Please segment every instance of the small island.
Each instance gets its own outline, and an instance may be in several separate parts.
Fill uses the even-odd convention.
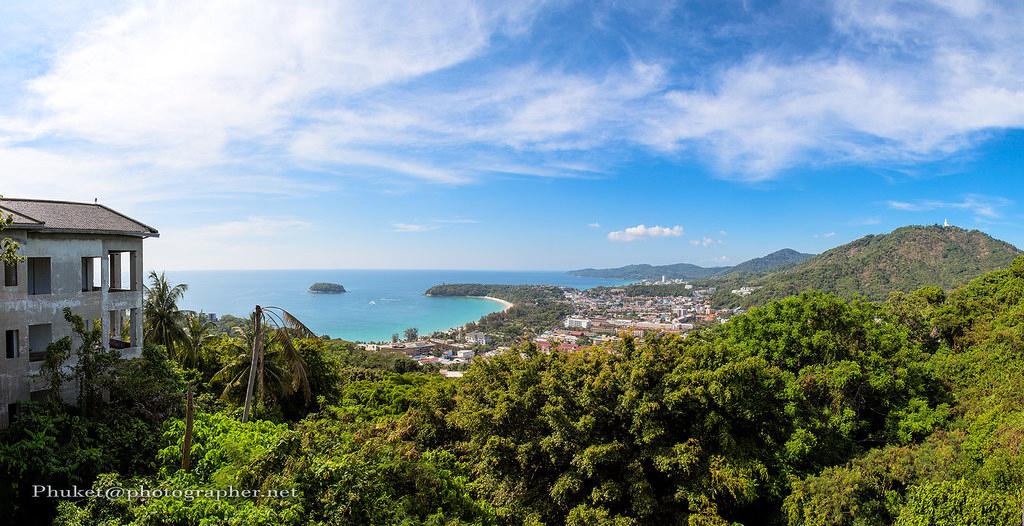
[[[309,292],[313,293],[332,294],[346,293],[346,289],[341,284],[325,282],[318,282],[313,284],[309,288]]]

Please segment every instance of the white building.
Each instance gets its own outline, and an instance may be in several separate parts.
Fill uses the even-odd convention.
[[[479,345],[488,345],[491,341],[491,337],[484,333],[480,331],[473,331],[465,334],[465,338],[467,343]]]
[[[591,320],[585,318],[569,317],[564,320],[564,327],[570,329],[590,329],[591,325],[592,325]]]

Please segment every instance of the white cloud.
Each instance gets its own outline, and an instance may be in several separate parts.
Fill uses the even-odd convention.
[[[699,246],[706,247],[714,245],[721,245],[725,243],[723,239],[715,239],[705,236],[700,239],[694,239],[689,241],[690,244],[694,246]]]
[[[626,70],[613,69],[602,75],[584,75],[563,73],[530,66],[505,72],[487,80],[487,84],[457,95],[455,100],[463,102],[454,106],[472,109],[470,114],[476,117],[472,126],[461,130],[467,137],[485,142],[503,144],[518,148],[563,149],[585,149],[600,145],[625,133],[635,124],[633,113],[635,106],[660,89],[667,80],[662,65],[634,62]]]
[[[296,218],[284,217],[252,216],[242,220],[238,220],[222,222],[179,231],[180,234],[190,237],[208,240],[221,240],[239,238],[266,237],[279,236],[283,232],[309,228],[311,223]]]
[[[518,35],[525,31],[541,3],[527,2],[513,6],[466,0],[374,3],[313,1],[248,3],[188,0],[180,2],[136,2],[111,15],[82,17],[78,30],[46,44],[46,57],[36,57],[44,66],[27,69],[35,78],[21,78],[17,104],[0,103],[0,156],[11,156],[13,146],[68,158],[90,156],[110,165],[97,177],[84,173],[74,178],[76,183],[109,180],[113,186],[137,183],[148,197],[163,195],[164,186],[208,183],[210,174],[192,175],[189,171],[217,171],[239,193],[261,187],[249,178],[269,178],[305,160],[326,160],[374,176],[383,172],[449,185],[468,181],[468,175],[418,159],[361,148],[318,153],[315,144],[303,145],[301,130],[328,112],[345,112],[346,103],[373,91],[441,70],[482,54],[496,34]],[[123,166],[132,158],[146,167],[146,177],[137,177]],[[384,133],[389,133],[397,121],[383,118]],[[380,140],[384,135],[364,132],[362,138]],[[17,172],[12,179],[36,181]],[[23,27],[11,35],[30,35]],[[0,51],[21,47],[0,45]],[[54,141],[67,146],[53,148]]]
[[[436,226],[438,225],[411,223],[394,223],[392,226],[393,231],[404,233],[420,233],[435,230],[440,227]]]
[[[309,160],[325,161],[340,167],[351,166],[363,167],[406,176],[431,182],[456,185],[468,183],[472,180],[467,174],[421,162],[402,159],[391,156],[355,150],[342,150],[337,147],[324,144],[315,145],[314,142],[320,140],[320,136],[304,135],[292,146],[292,153]]]
[[[436,219],[423,223],[392,223],[392,228],[393,232],[412,233],[426,232],[439,229],[444,225],[462,225],[479,224],[479,220],[463,218],[453,218],[449,219]]]
[[[313,96],[344,95],[434,71],[469,58],[484,49],[499,20],[490,19],[488,14],[470,2],[367,4],[352,2],[276,2],[256,4],[244,2],[209,2],[195,1],[140,4],[78,35],[68,48],[58,53],[50,70],[30,83],[46,129],[58,134],[75,136],[106,144],[136,146],[157,144],[169,148],[187,146],[191,158],[218,158],[227,141],[282,131]]]
[[[813,235],[814,238],[825,239],[831,238],[835,236],[836,232],[829,231],[831,232],[827,232]]]
[[[722,176],[752,181],[770,179],[789,167],[809,162],[905,163],[951,155],[970,147],[992,130],[1024,127],[1024,54],[1018,53],[1024,4],[977,0],[906,2],[838,0],[832,4],[831,48],[716,57],[692,71],[676,62],[638,53],[587,68],[563,66],[534,54],[483,60],[496,37],[507,37],[521,47],[531,44],[531,25],[544,3],[402,2],[209,2],[187,0],[171,3],[141,2],[113,15],[84,17],[79,31],[45,44],[0,44],[0,50],[46,49],[15,90],[17,101],[0,101],[0,156],[26,155],[15,148],[92,162],[88,174],[63,177],[73,185],[86,180],[113,186],[140,185],[138,196],[154,197],[177,185],[204,186],[212,171],[238,191],[294,191],[281,175],[296,167],[314,172],[387,179],[395,176],[437,184],[462,185],[496,174],[584,178],[603,174],[594,152],[643,145],[671,156],[693,154],[715,165]],[[15,184],[35,181],[17,171]],[[263,177],[264,185],[249,184],[249,176]]]
[[[890,200],[885,203],[889,208],[895,210],[917,212],[939,210],[943,209],[952,210],[965,210],[981,218],[993,219],[1002,216],[1002,209],[1011,205],[1012,201],[1005,198],[979,195],[975,194],[968,194],[960,201],[949,201],[922,199],[911,201]]]
[[[684,230],[682,226],[678,225],[670,227],[653,226],[649,227],[641,224],[636,226],[626,228],[623,230],[609,232],[607,236],[609,240],[627,242],[645,238],[670,237],[678,237],[684,235]]]
[[[590,228],[595,229],[602,227],[601,226],[601,224],[597,222],[593,222],[586,225]]]
[[[647,116],[648,130],[640,139],[661,150],[674,151],[693,147],[709,156],[725,176],[749,180],[765,180],[794,165],[815,160],[901,163],[943,157],[973,145],[983,131],[1024,126],[1024,55],[1018,51],[1024,9],[1020,3],[988,4],[983,11],[945,1],[946,7],[906,2],[849,1],[836,2],[835,24],[845,45],[828,56],[782,57],[760,54],[727,68],[697,89],[671,91],[665,95],[666,106]]]
[[[566,152],[586,150],[629,136],[639,107],[668,80],[660,65],[634,62],[625,67],[609,66],[606,72],[586,74],[562,72],[530,64],[487,72],[455,86],[447,84],[415,90],[399,90],[359,99],[358,104],[318,114],[312,122],[293,137],[289,152],[298,158],[339,163],[380,164],[373,158],[365,163],[368,145],[378,149],[385,147],[414,157],[435,154],[437,149],[479,147],[493,152],[482,157],[462,154],[442,169],[444,177],[428,174],[426,178],[443,183],[458,183],[481,178],[485,173],[512,174],[541,177],[593,179],[603,171],[586,163],[574,162]],[[550,159],[520,161],[515,158],[528,152],[542,156],[550,154]]]

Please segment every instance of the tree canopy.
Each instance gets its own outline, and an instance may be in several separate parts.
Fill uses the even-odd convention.
[[[134,410],[88,416],[73,408],[34,407],[0,442],[0,467],[9,480],[60,480],[102,487],[132,484],[200,490],[227,487],[295,491],[290,498],[87,500],[51,509],[60,524],[217,524],[745,525],[1001,525],[1018,521],[1024,498],[1024,461],[1019,454],[1024,432],[1024,353],[1024,258],[948,293],[934,286],[872,302],[813,291],[779,300],[683,337],[672,335],[631,338],[570,352],[544,352],[528,344],[473,362],[462,378],[450,379],[420,371],[402,356],[369,352],[343,341],[310,338],[295,341],[304,360],[315,405],[303,404],[298,393],[278,392],[252,422],[239,422],[239,399],[218,397],[224,386],[214,373],[235,358],[230,334],[209,338],[189,367],[167,360],[160,347],[148,346],[142,365],[126,362],[142,379],[110,376],[111,404]],[[185,430],[180,394],[187,382],[198,388],[190,472],[179,464]],[[139,434],[141,448],[104,448],[103,437]],[[42,503],[16,499],[14,516]],[[43,453],[70,439],[55,459]]]

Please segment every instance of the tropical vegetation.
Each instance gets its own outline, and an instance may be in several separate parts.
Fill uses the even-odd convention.
[[[171,357],[175,357],[175,346],[185,338],[185,312],[178,309],[178,303],[183,297],[188,288],[186,284],[170,285],[164,273],[157,274],[154,270],[148,274],[149,284],[144,288],[145,296],[143,314],[146,325],[144,335],[145,342],[164,346]]]
[[[887,234],[869,235],[829,250],[797,265],[757,276],[738,274],[721,276],[699,284],[718,287],[714,302],[719,306],[750,306],[811,290],[823,290],[847,297],[858,295],[874,300],[883,300],[893,291],[909,292],[928,285],[950,290],[984,273],[1008,266],[1021,252],[1011,244],[993,238],[978,230],[968,230],[953,226],[904,226]],[[742,286],[756,287],[756,291],[744,298],[729,292]]]
[[[72,408],[54,400],[31,403],[0,440],[0,513],[19,524],[41,517],[56,524],[211,524],[752,525],[1001,525],[1019,522],[1024,501],[1024,407],[1024,259],[983,275],[948,293],[941,286],[896,293],[879,302],[813,291],[767,303],[727,322],[680,336],[629,338],[572,352],[546,353],[523,341],[509,351],[475,361],[460,379],[424,372],[403,356],[364,351],[350,343],[290,333],[288,342],[305,367],[305,387],[298,388],[282,342],[264,332],[264,385],[251,420],[243,422],[242,374],[251,364],[254,334],[213,332],[189,352],[171,359],[162,345],[148,343],[140,360],[112,360],[107,367],[73,369],[57,380],[89,383],[109,395]],[[35,480],[58,486],[175,488],[194,492],[190,498],[52,500],[30,498]],[[261,497],[219,498],[205,492],[229,487],[259,489]],[[187,391],[195,393],[191,427],[185,413]],[[81,324],[75,346],[88,341],[89,323]],[[181,465],[187,435],[192,461],[187,470]]]
[[[471,322],[464,327],[468,331],[479,330],[495,336],[500,344],[511,344],[531,335],[536,334],[560,324],[561,320],[572,313],[572,305],[566,300],[564,292],[560,287],[544,285],[498,285],[476,284],[445,284],[432,287],[425,292],[429,296],[457,296],[492,297],[504,300],[514,304],[511,308],[485,316],[476,322]]]

